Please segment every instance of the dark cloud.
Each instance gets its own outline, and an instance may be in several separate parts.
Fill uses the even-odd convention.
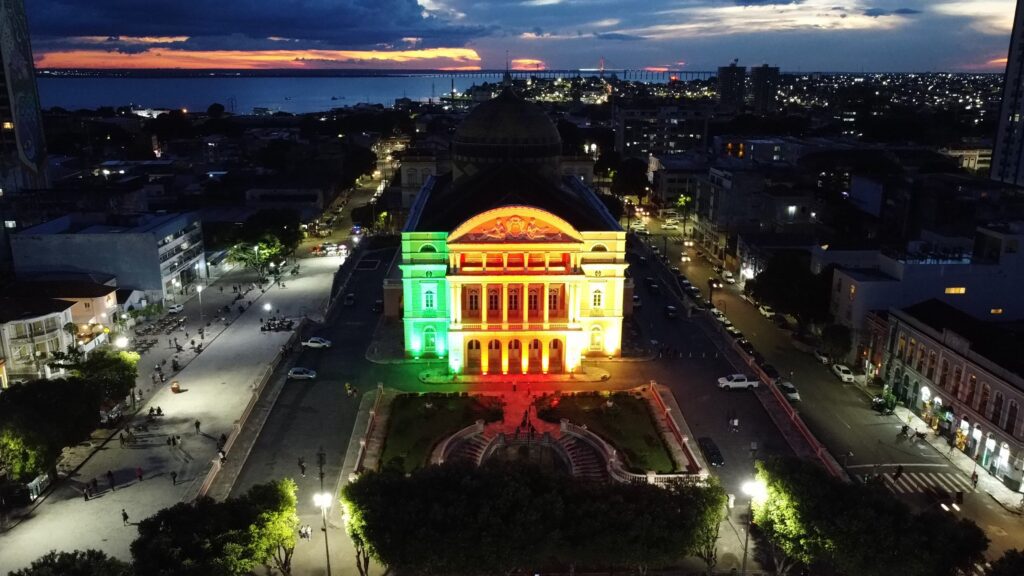
[[[736,5],[745,6],[754,6],[777,5],[802,4],[805,0],[732,0]]]
[[[604,40],[625,41],[632,41],[647,40],[642,36],[622,33],[611,32],[607,33],[595,33],[593,36],[598,39]]]
[[[908,8],[898,8],[900,9],[893,10],[891,14],[902,15],[910,15],[919,14],[922,12],[919,10]]]
[[[494,26],[460,24],[425,13],[415,0],[259,0],[243,3],[219,1],[203,2],[179,0],[41,0],[27,3],[33,36],[40,39],[83,36],[135,37],[156,36],[188,36],[192,38],[229,38],[235,49],[258,49],[268,37],[295,38],[324,48],[341,49],[360,49],[383,43],[397,43],[406,37],[423,38],[422,47],[463,45],[474,38],[491,34]]]
[[[881,17],[893,15],[912,15],[922,13],[918,10],[909,8],[900,8],[892,10],[888,10],[880,8],[869,8],[864,10],[863,14],[870,17]]]

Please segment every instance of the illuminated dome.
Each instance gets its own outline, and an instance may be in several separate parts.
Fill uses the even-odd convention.
[[[456,130],[452,142],[453,174],[457,182],[462,176],[471,176],[491,166],[505,164],[517,164],[531,166],[543,175],[556,176],[561,152],[561,139],[555,126],[540,107],[521,98],[510,88],[506,87],[497,97],[482,103],[469,113]]]

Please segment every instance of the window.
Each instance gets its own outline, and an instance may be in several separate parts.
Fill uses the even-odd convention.
[[[516,289],[509,291],[509,299],[508,306],[509,310],[519,310],[519,291]]]
[[[945,287],[944,293],[950,295],[961,295],[966,294],[966,287]]]
[[[433,288],[429,288],[424,290],[423,295],[423,308],[426,310],[431,310],[435,309],[436,302],[435,301],[435,292]]]
[[[1016,423],[1018,412],[1018,405],[1016,401],[1010,401],[1009,404],[1008,413],[1004,429],[1008,433],[1012,436],[1015,436]]]
[[[920,348],[919,353],[917,359],[916,370],[920,373],[924,373],[924,367],[926,356],[926,351],[923,345]]]
[[[422,246],[421,247],[419,251],[421,253],[436,253],[436,249],[433,245],[426,244]]]
[[[937,356],[935,352],[931,352],[929,355],[928,370],[926,375],[929,380],[933,380],[935,371],[936,361]]]
[[[939,384],[938,382],[940,388],[947,389],[949,372],[949,364],[947,360],[943,359],[941,366]]]
[[[1002,308],[993,308],[990,310],[990,314],[995,315],[1002,315],[1004,311],[1003,310]]]
[[[962,374],[962,368],[958,366],[954,368],[954,374],[952,384],[952,389],[951,393],[954,397],[958,399],[960,398]]]
[[[528,309],[532,311],[537,311],[539,308],[539,293],[535,290],[530,290],[528,297]]]
[[[497,290],[490,290],[488,293],[488,310],[499,310],[500,297]]]
[[[557,289],[550,289],[548,296],[548,307],[550,311],[558,310],[558,298],[559,294]]]
[[[475,291],[471,291],[468,296],[468,307],[470,311],[478,311],[480,308],[480,297],[479,293]]]
[[[977,383],[977,379],[975,375],[971,374],[968,379],[966,395],[965,402],[968,406],[973,406],[975,396],[975,392]]]
[[[993,402],[993,408],[990,420],[994,425],[999,426],[1001,422],[1001,415],[1003,403],[1003,397],[1001,393],[997,391],[995,394]]]
[[[856,293],[856,286],[852,283],[849,287],[849,299],[851,302],[855,299]]]
[[[89,309],[91,308],[91,304],[89,301],[85,301],[83,302],[84,308]]]
[[[990,387],[986,384],[982,382],[981,394],[978,408],[978,412],[983,415],[984,415],[987,409],[988,402],[990,394]]]
[[[592,308],[603,308],[603,294],[602,290],[598,289],[593,291],[592,296]]]
[[[787,206],[787,215],[791,217],[795,216],[797,212],[797,206],[795,205],[791,205]]]
[[[604,341],[601,326],[594,326],[591,331],[590,346],[590,350],[595,351],[599,351],[603,349]]]

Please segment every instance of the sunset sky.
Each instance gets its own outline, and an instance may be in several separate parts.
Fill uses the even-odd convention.
[[[602,56],[608,68],[631,68],[708,70],[738,58],[743,65],[769,63],[790,71],[926,71],[959,70],[1003,71],[1016,2],[1010,0],[363,0],[31,0],[26,2],[37,66],[44,68],[78,67],[191,68],[504,68],[507,54],[514,68],[596,68]]]

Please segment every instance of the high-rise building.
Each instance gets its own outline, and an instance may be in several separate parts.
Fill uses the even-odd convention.
[[[1024,0],[1018,0],[1010,42],[1001,110],[992,161],[991,175],[993,179],[1018,186],[1024,186],[1024,126],[1022,122],[1024,114]]]
[[[758,114],[768,114],[777,110],[777,96],[779,81],[779,68],[765,64],[759,67],[754,67],[750,70],[753,105],[754,111]]]
[[[728,106],[736,109],[740,109],[744,106],[745,92],[745,79],[746,71],[744,67],[737,66],[737,62],[735,61],[727,67],[719,67],[718,72],[718,89],[719,103],[724,106]]]
[[[0,71],[0,185],[6,191],[12,190],[45,188],[47,184],[45,167],[46,157],[41,114],[28,28],[23,0],[0,0],[0,60],[2,64]]]

